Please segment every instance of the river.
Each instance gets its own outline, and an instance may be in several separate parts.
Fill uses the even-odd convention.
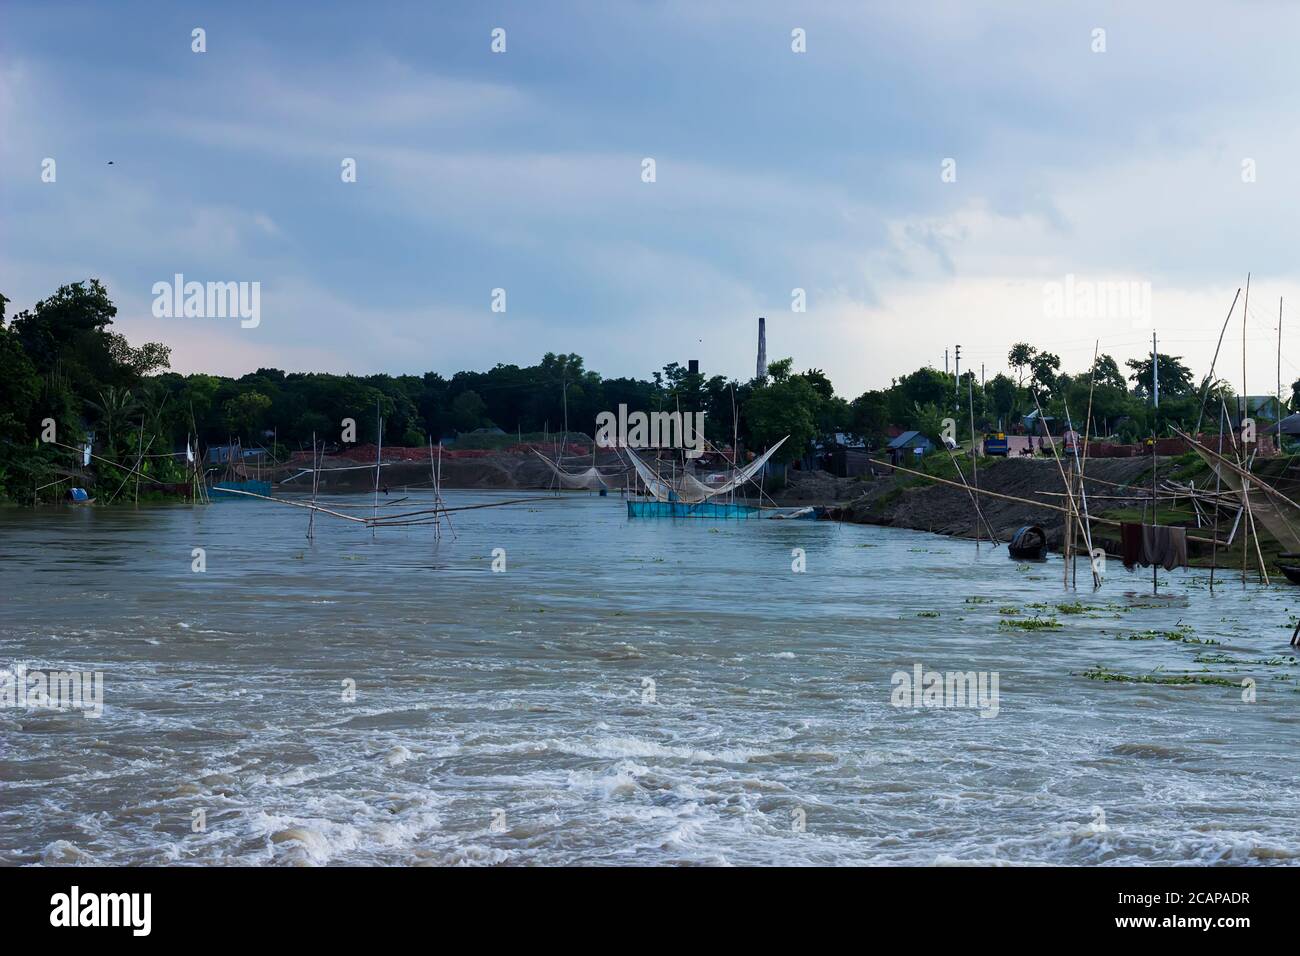
[[[1300,701],[1289,640],[1298,590],[1241,584],[1239,572],[1211,595],[1204,570],[1161,572],[1161,596],[1151,597],[1150,573],[1110,566],[1103,590],[1063,591],[1060,557],[1033,566],[1009,560],[1005,549],[903,530],[811,521],[628,520],[621,499],[577,495],[455,514],[455,535],[435,541],[430,527],[368,529],[323,515],[308,542],[306,511],[263,502],[0,511],[0,669],[102,671],[103,715],[17,702],[0,710],[0,864],[1032,864],[1293,863],[1300,855]],[[982,702],[900,700],[900,676],[975,672],[988,692]],[[1198,682],[1166,684],[1095,678],[1189,675]],[[453,506],[490,501],[502,494],[449,492]],[[330,507],[369,507],[369,495],[330,497]],[[1034,617],[1060,626],[1023,629]]]

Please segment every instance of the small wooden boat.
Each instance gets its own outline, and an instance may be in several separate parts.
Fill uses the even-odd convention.
[[[1047,542],[1045,531],[1039,526],[1033,525],[1020,527],[1013,536],[1008,546],[1009,556],[1015,560],[1043,560]]]
[[[1300,566],[1283,564],[1278,566],[1282,572],[1289,581],[1294,584],[1300,584]]]

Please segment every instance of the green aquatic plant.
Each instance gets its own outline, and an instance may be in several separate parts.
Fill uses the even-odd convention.
[[[1183,686],[1199,684],[1217,686],[1239,687],[1239,682],[1228,678],[1209,675],[1181,674],[1177,675],[1159,675],[1154,672],[1147,675],[1132,675],[1115,672],[1100,666],[1098,666],[1082,673],[1085,678],[1095,681]]]
[[[1005,605],[998,608],[998,613],[1007,616],[1018,616],[1022,613],[1019,608],[1009,605]]]
[[[931,610],[918,612],[917,617],[928,618],[940,618],[940,612]]]
[[[1057,611],[1063,614],[1069,615],[1084,614],[1091,608],[1077,601],[1072,604],[1059,604],[1055,606]]]
[[[1192,659],[1194,663],[1207,664],[1225,664],[1246,663],[1237,661],[1228,655],[1220,653],[1206,653],[1202,652]]]
[[[1178,641],[1186,644],[1197,645],[1218,646],[1221,642],[1211,638],[1200,638],[1190,634],[1174,632],[1166,632],[1165,639],[1171,641]]]
[[[1201,638],[1194,635],[1189,625],[1180,625],[1176,630],[1164,630],[1150,629],[1132,634],[1125,638],[1116,638],[1134,641],[1147,641],[1160,639],[1192,645],[1217,646],[1221,643],[1211,638]]]
[[[1030,619],[1020,620],[1000,620],[999,627],[1014,628],[1030,631],[1036,630],[1059,629],[1064,626],[1054,618],[1041,618],[1036,616]]]

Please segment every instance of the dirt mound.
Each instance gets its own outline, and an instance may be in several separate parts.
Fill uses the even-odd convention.
[[[769,496],[780,505],[830,505],[851,501],[863,494],[864,483],[856,478],[841,478],[824,471],[802,471],[788,470],[786,487]]]
[[[977,519],[968,493],[964,489],[935,483],[927,485],[922,478],[914,487],[899,487],[905,474],[880,478],[869,487],[866,493],[838,512],[840,519],[862,523],[884,524],[951,535],[974,536]],[[989,525],[1001,540],[1009,540],[1016,529],[1027,524],[1041,524],[1048,533],[1049,545],[1058,546],[1063,533],[1062,514],[1047,507],[1036,507],[1026,502],[1040,500],[1046,505],[1063,506],[1064,483],[1055,460],[1031,459],[1005,459],[980,467],[979,488],[1028,501],[1013,501],[982,494],[979,502]],[[1149,494],[1143,483],[1149,479],[1150,459],[1110,459],[1087,462],[1086,476],[1100,481],[1087,483],[1089,495],[1125,495],[1125,491],[1100,482],[1133,487],[1132,504],[1140,504],[1143,496]],[[1129,503],[1123,500],[1099,499],[1090,510],[1094,514]]]

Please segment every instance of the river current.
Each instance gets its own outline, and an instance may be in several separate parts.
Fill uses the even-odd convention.
[[[1115,864],[1294,863],[1300,855],[1300,697],[1289,639],[1300,592],[1222,575],[1212,595],[1203,570],[1160,572],[1160,595],[1152,597],[1150,573],[1108,566],[1103,589],[1064,590],[1061,559],[1022,565],[986,543],[824,521],[628,519],[621,499],[580,495],[456,513],[439,542],[429,526],[375,530],[322,515],[309,542],[306,511],[264,502],[0,511],[0,670],[100,672],[102,715],[20,699],[0,707],[0,864]],[[506,495],[451,491],[452,506],[500,500]],[[328,506],[363,513],[370,496],[332,496]],[[948,692],[947,674],[971,676],[969,699]]]

